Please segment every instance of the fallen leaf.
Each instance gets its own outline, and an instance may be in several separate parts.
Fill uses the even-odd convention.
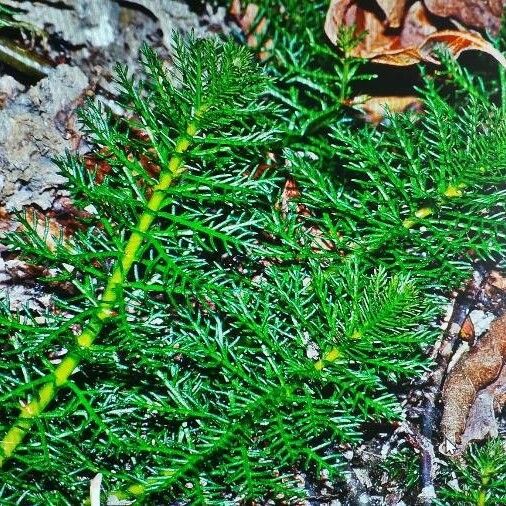
[[[397,43],[398,35],[394,38],[385,33],[385,24],[371,11],[363,8],[357,5],[356,0],[333,0],[327,12],[324,28],[327,35],[333,44],[337,44],[339,31],[344,26],[354,26],[359,34],[366,33],[363,39],[352,52],[353,56],[368,58],[387,52],[395,47]]]
[[[469,50],[476,50],[484,52],[496,59],[500,64],[506,67],[506,60],[503,55],[478,33],[460,30],[438,30],[431,20],[425,5],[420,1],[415,2],[405,13],[399,29],[394,31],[390,26],[388,18],[384,20],[380,19],[376,10],[363,7],[357,0],[332,0],[326,16],[325,31],[332,43],[337,44],[339,30],[344,26],[355,26],[357,33],[365,33],[365,37],[352,51],[353,56],[365,58],[377,63],[399,66],[406,66],[424,62],[439,64],[435,51],[437,46],[445,46],[452,55],[457,58],[462,52]],[[378,2],[387,13],[392,6],[392,2],[391,1]]]
[[[389,27],[394,28],[398,28],[401,24],[404,14],[406,6],[406,0],[376,0],[379,6],[385,14]]]
[[[28,208],[25,215],[27,222],[32,229],[46,244],[50,251],[56,251],[57,247],[65,243],[65,232],[62,226],[53,219],[45,216],[40,212],[32,208]],[[19,226],[20,230],[23,230],[24,226]]]
[[[438,62],[433,53],[434,49],[437,44],[443,44],[456,59],[462,52],[470,50],[476,50],[484,52],[496,59],[502,66],[506,67],[506,59],[502,53],[485,40],[479,34],[475,33],[448,30],[431,34],[420,48],[420,52],[423,58],[427,61]]]
[[[403,47],[410,47],[417,46],[423,43],[429,35],[437,32],[437,28],[429,17],[426,9],[421,1],[418,1],[411,5],[406,14],[400,35],[400,45]]]
[[[506,4],[506,0],[424,0],[425,5],[430,12],[437,16],[453,18],[466,25],[477,28],[486,29],[496,34],[500,28],[501,17]]]
[[[290,177],[286,181],[281,196],[280,201],[276,207],[280,210],[283,217],[286,218],[291,210],[290,202],[295,200],[295,201],[299,200],[301,196],[301,192],[296,181]],[[304,227],[311,239],[311,249],[316,252],[333,250],[335,248],[333,243],[329,240],[325,238],[323,233],[320,228],[314,225]],[[297,202],[295,210],[298,218],[302,220],[302,219],[311,217],[311,213],[307,206],[299,202]]]
[[[506,291],[506,277],[503,276],[500,272],[496,271],[491,271],[489,275],[489,277],[488,281],[491,285],[499,290],[504,291]]]
[[[299,198],[300,198],[301,194],[296,181],[292,177],[288,177],[286,181],[282,192],[279,206],[284,217],[286,217],[289,212],[290,208],[290,202]],[[310,213],[305,206],[298,204],[297,207],[297,214],[301,214],[306,216]]]
[[[499,433],[499,428],[496,413],[500,413],[506,403],[506,367],[503,366],[499,377],[490,385],[479,392],[470,410],[465,430],[462,436],[459,454],[466,448],[469,443],[476,441],[481,441],[489,437],[497,437]]]
[[[471,345],[474,341],[475,335],[475,331],[473,323],[470,317],[468,316],[462,325],[460,330],[459,337],[462,340],[470,343]]]
[[[441,429],[444,439],[442,452],[455,454],[462,451],[463,436],[471,410],[480,391],[495,382],[500,373],[506,358],[506,314],[491,323],[489,332],[468,352],[463,354],[453,369],[449,372],[444,385],[442,394],[443,412],[441,423]],[[445,449],[451,448],[449,452]]]
[[[12,230],[13,226],[13,221],[11,217],[7,211],[4,207],[0,207],[0,232],[4,232]]]
[[[410,111],[420,112],[423,107],[423,103],[419,97],[413,96],[367,96],[361,95],[346,101],[345,104],[361,112],[366,122],[374,124],[378,124],[383,121],[387,112],[398,113]]]

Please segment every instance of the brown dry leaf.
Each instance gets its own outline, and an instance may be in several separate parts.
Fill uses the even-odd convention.
[[[416,1],[407,11],[402,27],[400,35],[400,45],[403,47],[415,47],[423,43],[428,36],[436,32],[437,28],[433,25],[426,9],[421,1]]]
[[[428,12],[424,4],[420,1],[416,2],[406,11],[399,30],[392,30],[389,24],[389,20],[381,20],[373,10],[369,10],[359,5],[358,0],[332,0],[327,15],[325,25],[325,32],[332,42],[336,45],[339,29],[343,26],[356,26],[357,33],[366,32],[365,38],[355,49],[352,54],[379,63],[397,66],[406,66],[416,64],[423,61],[439,64],[438,59],[434,55],[435,46],[440,44],[446,46],[454,57],[458,57],[464,50],[475,50],[485,52],[493,57],[506,68],[506,58],[479,34],[473,32],[454,30],[448,30],[438,31],[429,18]],[[384,6],[389,7],[392,2],[380,2]]]
[[[489,277],[489,283],[494,287],[502,291],[506,291],[506,277],[505,277],[499,272],[494,270],[490,272]]]
[[[455,453],[453,449],[462,450],[462,436],[466,427],[471,409],[480,391],[493,383],[498,377],[506,357],[506,314],[491,323],[489,332],[468,352],[463,355],[449,374],[445,382],[442,395],[443,409],[443,414],[441,422],[441,428],[444,439],[444,446],[451,449],[451,453]]]
[[[364,116],[366,122],[374,124],[379,124],[385,117],[387,111],[395,113],[410,111],[420,112],[423,107],[423,102],[417,96],[375,96],[373,97],[361,95],[346,101],[345,104],[361,112]]]
[[[64,236],[63,230],[55,221],[45,218],[43,214],[33,209],[27,209],[26,216],[27,220],[31,227],[36,231],[38,236],[44,240],[50,251],[54,252]]]
[[[475,331],[473,323],[470,317],[468,316],[465,320],[461,327],[459,335],[459,338],[464,341],[468,342],[472,344],[474,342],[475,336]]]
[[[456,59],[462,52],[469,50],[476,50],[484,52],[496,59],[500,64],[506,67],[506,59],[502,53],[495,48],[488,42],[482,38],[480,34],[474,33],[449,30],[435,33],[429,36],[419,49],[423,59],[437,63],[437,61],[432,54],[435,46],[442,43]]]
[[[290,209],[290,201],[297,200],[301,198],[301,192],[296,182],[293,178],[289,177],[286,181],[283,189],[280,201],[276,207],[280,210],[283,217],[286,218]],[[323,236],[325,235],[316,225],[304,227],[311,237],[311,247],[314,252],[325,251],[329,251],[334,249],[334,244]],[[298,217],[303,218],[307,218],[311,217],[311,212],[303,203],[297,203],[296,210]]]
[[[500,22],[503,11],[506,6],[506,0],[424,0],[425,5],[429,11],[438,16],[453,18],[466,25],[482,29],[487,29],[496,34],[500,28]]]
[[[4,207],[0,207],[0,232],[4,232],[12,230],[12,228],[13,222],[11,217],[7,211]]]
[[[506,403],[506,367],[503,366],[499,377],[490,385],[479,392],[473,405],[470,410],[465,430],[462,436],[460,451],[461,452],[466,448],[468,444],[474,441],[481,441],[488,437],[497,437],[499,432],[498,423],[496,417],[496,413],[500,413]]]
[[[393,28],[397,28],[401,25],[402,19],[403,19],[407,1],[405,0],[376,0],[379,6],[385,14],[389,27]]]
[[[300,198],[301,193],[295,180],[290,176],[286,181],[282,192],[281,199],[279,206],[284,217],[286,217],[290,209],[290,201],[296,200]],[[309,211],[305,205],[298,203],[296,210],[298,215],[304,216],[308,216],[310,215]]]
[[[366,34],[363,40],[355,49],[352,54],[359,57],[370,58],[393,49],[397,49],[399,36],[393,37],[385,33],[385,24],[377,17],[375,13],[358,6],[356,0],[332,0],[327,14],[324,28],[327,35],[334,44],[337,44],[339,30],[343,26],[355,26],[357,33],[365,33]]]

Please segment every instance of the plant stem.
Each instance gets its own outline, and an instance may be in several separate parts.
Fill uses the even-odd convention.
[[[493,470],[487,467],[482,471],[481,482],[480,487],[476,503],[476,506],[486,506],[487,502],[487,493],[491,475],[493,475]]]
[[[122,254],[109,278],[95,313],[83,330],[76,338],[77,349],[65,357],[55,370],[47,376],[47,381],[39,390],[33,399],[22,407],[18,418],[0,443],[0,468],[12,455],[29,431],[37,418],[54,398],[59,387],[64,385],[80,363],[82,355],[80,351],[90,349],[104,326],[115,314],[113,310],[127,275],[137,256],[146,234],[162,207],[166,190],[170,187],[173,182],[183,171],[183,156],[190,146],[198,131],[199,120],[207,108],[201,106],[196,112],[193,120],[187,125],[186,132],[177,139],[174,151],[166,169],[161,173],[159,181],[153,188],[153,193],[139,219],[136,227],[129,237]]]

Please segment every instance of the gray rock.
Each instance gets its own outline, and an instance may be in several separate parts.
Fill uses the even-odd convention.
[[[0,103],[4,104],[13,100],[20,92],[24,90],[24,86],[9,75],[4,75],[0,77]]]
[[[0,203],[9,211],[22,209],[25,205],[36,205],[42,209],[48,209],[53,202],[56,190],[64,181],[51,159],[72,146],[57,126],[55,118],[59,112],[68,109],[80,96],[88,84],[88,80],[80,69],[66,65],[60,65],[47,77],[0,111],[0,179],[3,183],[0,189]]]
[[[42,80],[28,91],[27,95],[33,106],[41,113],[53,117],[59,112],[66,108],[80,96],[82,92],[88,85],[88,80],[82,71],[78,68],[67,65],[61,65],[56,67],[50,76]]]
[[[150,12],[157,18],[160,28],[163,33],[163,43],[167,49],[171,49],[173,40],[173,35],[174,31],[187,32],[191,30],[199,37],[209,36],[208,26],[217,28],[224,33],[228,33],[229,29],[225,21],[226,13],[226,9],[220,7],[214,12],[210,6],[207,6],[207,13],[200,17],[195,13],[191,11],[187,4],[181,1],[167,0],[131,0],[131,3],[142,7]]]
[[[114,41],[116,34],[117,20],[119,12],[119,7],[116,3],[109,0],[61,0],[53,5],[47,2],[8,0],[3,0],[4,4],[17,8],[23,11],[15,16],[17,20],[31,24],[41,30],[50,30],[57,34],[71,44],[76,46],[89,44],[95,47],[105,47]]]

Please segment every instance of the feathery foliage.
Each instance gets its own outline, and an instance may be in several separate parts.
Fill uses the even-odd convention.
[[[34,34],[41,35],[41,32],[36,27],[29,23],[19,20],[16,15],[24,11],[21,9],[15,8],[0,2],[0,30],[8,30],[12,29],[17,30],[22,30]]]
[[[506,452],[503,441],[495,438],[482,445],[472,445],[467,451],[462,460],[452,463],[448,471],[453,471],[454,480],[441,488],[439,504],[444,506],[457,504],[462,506],[471,505],[480,506],[506,504]]]
[[[3,499],[17,501],[26,493],[34,503],[69,504],[95,473],[102,472],[107,487],[118,488],[116,496],[183,498],[194,504],[220,504],[238,497],[249,500],[282,494],[287,498],[301,495],[288,471],[294,466],[334,473],[339,469],[337,444],[358,441],[363,422],[392,419],[400,415],[399,405],[387,385],[422,370],[421,345],[432,339],[433,330],[419,325],[433,318],[407,275],[388,277],[383,268],[368,274],[354,258],[332,265],[311,257],[304,265],[279,263],[268,259],[272,249],[260,239],[270,224],[278,179],[270,174],[258,177],[255,170],[268,143],[275,143],[275,112],[261,100],[264,80],[248,52],[229,43],[177,39],[177,61],[169,77],[151,49],[143,48],[143,60],[149,80],[138,86],[120,65],[118,79],[129,118],[114,119],[97,105],[89,104],[81,117],[109,171],[102,182],[75,157],[62,157],[58,162],[86,225],[70,239],[49,237],[28,217],[22,218],[24,232],[10,235],[11,244],[28,262],[47,267],[47,289],[71,283],[72,295],[55,299],[42,321],[27,311],[12,315],[5,306],[1,317],[3,341],[2,385],[3,471]],[[16,421],[19,400],[30,397]],[[158,180],[151,174],[153,166],[161,168]],[[29,490],[21,485],[30,476]]]
[[[357,256],[368,264],[381,265],[388,269],[413,272],[427,286],[438,290],[457,285],[468,275],[472,260],[499,261],[504,250],[505,238],[504,182],[506,175],[506,121],[500,110],[472,97],[453,107],[437,90],[433,80],[427,79],[423,94],[426,109],[424,116],[390,115],[387,127],[382,129],[364,128],[359,130],[336,124],[329,141],[336,155],[332,165],[322,169],[316,161],[302,156],[291,156],[291,174],[301,187],[301,197],[297,201],[312,212],[305,217],[306,229],[317,228],[321,234],[320,240],[327,240],[342,255]]]
[[[101,472],[108,494],[152,504],[183,500],[190,504],[230,504],[265,499],[290,501],[305,494],[293,481],[294,468],[335,476],[340,467],[340,445],[359,441],[366,423],[395,420],[403,415],[393,389],[427,367],[423,352],[438,332],[432,325],[438,310],[426,289],[445,290],[463,280],[474,258],[495,258],[504,247],[504,116],[486,101],[485,92],[467,93],[459,105],[429,77],[422,92],[427,107],[424,118],[392,116],[382,130],[357,129],[342,107],[353,79],[368,78],[348,52],[356,40],[343,31],[340,57],[311,34],[310,23],[318,23],[315,6],[305,7],[279,19],[269,16],[277,38],[267,69],[277,80],[268,80],[245,48],[215,40],[176,39],[174,65],[169,72],[149,47],[141,52],[147,80],[139,83],[119,64],[117,74],[126,115],[120,119],[90,102],[80,117],[95,145],[96,174],[82,160],[69,155],[58,160],[84,227],[71,237],[53,237],[29,216],[20,217],[25,230],[9,236],[10,245],[29,263],[45,267],[44,290],[53,293],[52,305],[43,316],[27,310],[12,315],[7,301],[0,314],[2,356],[0,390],[2,501],[41,504],[75,504],[76,497],[85,497],[89,479]],[[289,198],[281,188],[287,175],[296,181],[301,193]],[[267,151],[276,161],[264,170]]]
[[[329,45],[327,38],[322,28],[328,3],[324,1],[308,2],[300,2],[296,0],[286,0],[274,3],[269,0],[261,0],[256,3],[259,7],[256,19],[251,28],[255,35],[259,49],[264,49],[265,61],[268,72],[276,78],[276,85],[271,88],[270,93],[273,100],[283,105],[286,110],[285,134],[282,143],[294,150],[301,150],[331,157],[326,137],[330,127],[341,114],[346,100],[351,97],[353,84],[358,82],[372,79],[375,76],[362,70],[364,60],[351,56],[351,51],[360,42],[360,37],[355,36],[352,28],[344,28],[338,33],[337,50]]]

